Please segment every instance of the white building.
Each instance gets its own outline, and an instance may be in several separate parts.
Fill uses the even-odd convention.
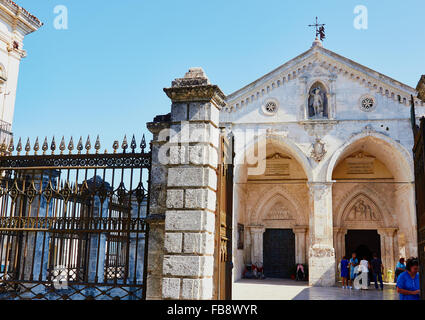
[[[11,134],[17,88],[19,70],[21,59],[25,57],[26,53],[23,42],[25,36],[35,31],[42,26],[42,22],[34,16],[11,0],[0,0],[0,139],[2,143],[5,138],[7,139]]]
[[[234,181],[233,224],[233,279],[240,280],[245,264],[262,264],[268,277],[290,277],[297,263],[308,264],[310,272],[310,283],[316,285],[331,285],[335,282],[336,266],[344,254],[351,257],[352,252],[370,257],[373,251],[381,254],[388,278],[400,257],[417,256],[417,241],[412,150],[414,144],[410,118],[411,96],[415,97],[417,116],[424,115],[423,101],[419,100],[415,89],[328,50],[317,39],[309,50],[227,97],[225,106],[220,113],[220,125],[234,134],[236,164]],[[238,230],[244,230],[244,239],[238,239]]]

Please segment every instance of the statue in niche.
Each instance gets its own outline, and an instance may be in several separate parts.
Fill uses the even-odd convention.
[[[328,118],[328,105],[327,94],[326,90],[322,84],[317,83],[312,86],[309,95],[308,103],[309,117],[315,119]]]

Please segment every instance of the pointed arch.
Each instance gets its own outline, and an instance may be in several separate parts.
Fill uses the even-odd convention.
[[[279,202],[287,206],[289,211],[289,217],[294,220],[296,224],[301,225],[307,225],[308,223],[306,215],[306,211],[307,207],[303,207],[300,200],[297,197],[297,196],[289,192],[281,186],[277,186],[268,191],[268,195],[261,198],[257,203],[250,213],[249,221],[250,221],[252,225],[259,225],[261,221],[265,218],[271,209],[275,207]]]
[[[334,153],[331,158],[326,169],[326,181],[331,182],[334,169],[336,168],[340,161],[341,161],[347,157],[353,149],[369,139],[375,143],[377,150],[382,149],[382,153],[388,155],[380,159],[388,168],[396,179],[400,181],[410,182],[414,181],[413,160],[411,153],[406,150],[402,145],[391,138],[381,133],[374,131],[367,127],[367,128],[360,133],[354,135],[335,152]],[[396,161],[390,161],[395,155]]]
[[[262,150],[260,149],[266,150],[267,143],[273,142],[274,143],[283,150],[287,152],[291,156],[300,164],[306,176],[309,181],[313,180],[313,171],[310,163],[305,153],[290,139],[282,135],[267,134],[264,129],[263,132],[261,132],[256,136],[251,139],[241,148],[237,149],[235,157],[236,170],[241,170],[246,169],[245,156],[257,147],[258,150]],[[264,160],[267,155],[267,150],[263,156]],[[238,177],[241,172],[237,172]],[[238,143],[237,139],[235,143]]]
[[[394,226],[394,218],[386,203],[380,199],[379,193],[365,184],[358,184],[346,192],[344,196],[336,206],[336,214],[334,217],[334,225],[337,227],[343,227],[347,221],[347,216],[349,215],[352,208],[360,199],[368,203],[375,212],[376,218],[369,221],[373,223],[375,227],[378,223],[382,227],[390,227]],[[366,220],[358,219],[358,221],[368,221]],[[355,220],[348,219],[353,222]]]

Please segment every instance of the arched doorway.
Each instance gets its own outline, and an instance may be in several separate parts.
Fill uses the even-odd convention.
[[[333,191],[334,244],[337,262],[341,259],[343,255],[351,256],[351,252],[356,252],[359,256],[366,255],[369,259],[372,252],[380,253],[385,267],[385,274],[386,280],[391,280],[395,264],[399,257],[415,253],[415,234],[413,186],[409,160],[398,145],[387,137],[383,139],[370,135],[352,141],[337,153],[338,159],[333,158],[334,166],[332,171]]]
[[[305,170],[308,161],[298,160],[303,156],[301,151],[294,149],[288,140],[281,137],[268,136],[253,146],[257,155],[262,147],[264,152],[263,157],[259,158],[257,167],[263,170],[248,170],[253,167],[239,161],[235,170],[234,215],[234,230],[243,230],[243,236],[241,232],[234,235],[235,241],[233,278],[237,281],[242,278],[243,271],[246,265],[263,265],[267,276],[272,277],[286,278],[291,276],[295,267],[296,263],[307,263],[309,201],[305,201],[308,197],[307,174]],[[238,151],[244,153],[255,153],[249,148]],[[260,142],[263,146],[257,146]]]
[[[381,238],[377,230],[348,230],[345,236],[345,250],[346,254],[356,253],[357,257],[361,258],[366,257],[369,262],[375,252],[381,258]]]

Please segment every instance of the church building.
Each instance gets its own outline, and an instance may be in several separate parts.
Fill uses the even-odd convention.
[[[424,115],[424,102],[417,98],[417,91],[413,88],[329,50],[316,38],[310,49],[262,77],[226,97],[226,106],[220,111],[220,125],[234,136],[235,164],[233,198],[233,280],[241,279],[246,264],[263,265],[266,277],[290,278],[297,264],[308,265],[311,285],[333,285],[338,274],[337,266],[342,257],[356,252],[360,259],[376,253],[381,256],[385,269],[385,276],[389,281],[400,257],[417,256],[417,238],[412,150],[414,144],[410,116],[411,96],[415,98],[417,117]]]

